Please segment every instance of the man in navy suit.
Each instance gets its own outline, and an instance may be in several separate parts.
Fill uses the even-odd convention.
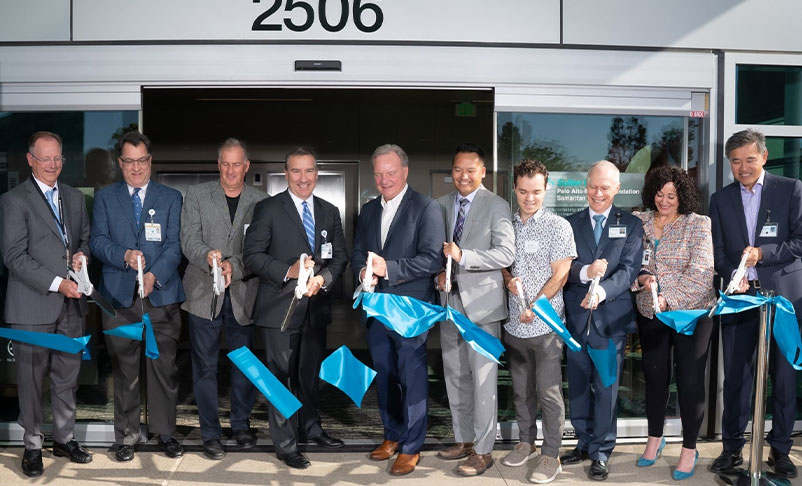
[[[716,271],[727,281],[731,279],[743,255],[747,254],[747,275],[741,283],[740,291],[755,295],[760,288],[773,290],[793,303],[798,320],[802,314],[802,183],[798,180],[772,175],[763,169],[768,157],[764,135],[754,130],[744,130],[731,136],[725,144],[725,150],[735,181],[713,194],[710,205]],[[726,472],[743,463],[741,453],[745,440],[743,434],[750,418],[754,376],[753,358],[758,340],[759,309],[722,316],[724,375],[722,429],[723,451],[710,467],[713,472]],[[772,428],[766,439],[771,447],[768,463],[779,477],[792,478],[797,476],[796,468],[788,456],[792,443],[791,437],[796,413],[796,373],[771,338],[770,365],[773,409]]]
[[[352,259],[352,267],[358,280],[363,280],[368,252],[374,253],[373,266],[375,291],[408,296],[431,302],[434,297],[434,276],[440,269],[442,261],[440,254],[445,229],[440,206],[433,200],[407,187],[408,158],[401,146],[386,144],[377,148],[371,156],[375,183],[381,195],[364,205],[359,215]],[[405,338],[371,318],[366,321],[369,348],[376,371],[379,408],[384,426],[384,442],[369,455],[372,460],[387,460],[398,451],[399,455],[389,473],[403,476],[412,472],[419,461],[426,431],[428,386],[426,348],[427,332],[413,338]]]
[[[149,429],[159,436],[159,443],[169,458],[183,456],[183,448],[175,438],[178,371],[175,360],[181,324],[179,305],[184,299],[183,287],[177,271],[181,258],[179,237],[182,200],[180,192],[151,181],[151,144],[149,138],[135,130],[123,134],[118,144],[118,160],[124,180],[100,190],[94,199],[93,220],[90,243],[92,254],[103,264],[100,291],[116,309],[116,316],[103,315],[103,329],[109,329],[141,321],[143,310],[150,315],[159,351],[158,359],[146,358]],[[134,446],[140,435],[140,342],[121,337],[106,336],[112,360],[114,384],[114,423],[117,461],[130,461],[134,456]],[[140,299],[137,289],[137,256],[141,259],[144,275],[144,299]]]
[[[613,205],[613,200],[620,187],[619,172],[615,165],[607,161],[598,161],[588,172],[586,188],[589,207],[568,217],[574,234],[578,256],[572,263],[564,295],[566,311],[567,328],[582,346],[580,352],[567,352],[567,371],[569,388],[570,418],[578,439],[577,447],[561,457],[562,464],[576,464],[587,458],[593,460],[588,475],[595,480],[605,480],[609,474],[608,461],[616,442],[616,409],[617,395],[627,333],[636,332],[630,288],[640,270],[642,258],[642,225],[639,219]],[[587,350],[588,345],[596,349],[607,348],[611,339],[615,347],[617,364],[616,381],[605,389],[598,371],[594,367]],[[599,275],[600,281],[591,302],[588,295],[590,282]]]

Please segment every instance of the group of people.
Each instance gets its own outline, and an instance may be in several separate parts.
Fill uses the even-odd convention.
[[[620,185],[618,167],[607,161],[596,162],[587,173],[586,187],[588,207],[564,219],[542,205],[550,183],[547,167],[537,160],[522,160],[513,171],[517,211],[482,185],[486,172],[484,151],[471,143],[458,146],[452,161],[453,192],[434,200],[408,187],[408,155],[397,144],[380,145],[370,159],[379,196],[361,207],[350,262],[356,280],[381,292],[446,303],[505,344],[520,440],[501,462],[509,467],[535,462],[527,478],[534,483],[550,483],[566,466],[590,459],[589,478],[604,481],[616,440],[617,396],[627,334],[639,332],[642,347],[649,437],[637,466],[653,466],[665,446],[663,427],[670,380],[674,367],[684,440],[672,477],[678,481],[694,475],[698,455],[696,441],[704,413],[704,374],[713,324],[702,318],[691,335],[680,334],[658,320],[654,310],[705,309],[715,304],[714,272],[729,281],[745,253],[748,271],[738,290],[753,294],[766,287],[791,300],[798,314],[802,307],[802,182],[766,173],[765,137],[749,129],[731,136],[724,148],[736,181],[712,195],[709,217],[698,214],[701,202],[695,182],[679,167],[661,166],[648,171],[642,193],[644,212],[629,213],[613,204]],[[96,193],[91,228],[81,193],[57,181],[64,161],[59,135],[39,131],[31,137],[27,158],[33,177],[1,197],[0,249],[10,273],[4,318],[13,329],[81,336],[86,300],[66,274],[91,255],[103,264],[100,292],[114,305],[116,316],[103,315],[104,330],[150,318],[159,350],[158,358],[145,360],[150,429],[170,458],[184,454],[174,432],[178,384],[175,357],[180,329],[179,306],[188,312],[194,386],[204,450],[209,459],[226,455],[219,418],[217,372],[222,331],[229,349],[252,346],[254,328],[261,329],[268,369],[298,397],[303,407],[288,419],[270,406],[270,433],[278,458],[294,469],[311,466],[297,445],[309,442],[333,449],[344,444],[323,430],[318,409],[318,377],[331,315],[330,291],[349,261],[338,208],[314,195],[318,172],[314,152],[301,146],[284,158],[288,189],[272,197],[243,183],[250,164],[244,142],[229,138],[218,149],[219,180],[191,186],[185,196],[151,180],[151,145],[147,137],[133,130],[119,139],[118,162],[124,179]],[[375,462],[396,458],[388,472],[402,476],[416,470],[427,427],[427,332],[407,339],[371,317],[363,319],[376,380],[384,441],[368,455]],[[451,324],[440,326],[444,376],[453,422],[454,444],[436,453],[443,460],[461,460],[455,471],[464,476],[482,475],[492,464],[497,425],[497,363],[474,350]],[[48,370],[53,388],[53,454],[86,464],[93,456],[73,438],[76,382],[80,356],[15,342],[25,448],[21,470],[30,477],[42,474],[41,385]],[[712,464],[713,472],[726,472],[740,465],[750,407],[758,326],[757,310],[722,317],[724,372],[723,452]],[[108,335],[106,340],[113,363],[115,458],[130,461],[140,437],[140,341]],[[788,456],[796,407],[795,371],[772,345],[773,423],[769,464],[779,476],[796,477],[796,469]],[[538,298],[546,297],[582,349],[567,352],[569,415],[579,441],[574,449],[560,455],[565,415],[562,387],[563,340],[531,309]],[[256,391],[237,368],[232,366],[230,424],[239,447],[252,447],[257,440],[248,422]],[[616,368],[612,385],[595,368],[588,348],[613,350]],[[209,272],[218,265],[227,286],[219,298],[212,293]],[[312,268],[305,298],[295,302],[296,280]],[[536,447],[538,407],[542,411],[543,439],[539,455]],[[182,252],[189,262],[182,281],[178,272]]]

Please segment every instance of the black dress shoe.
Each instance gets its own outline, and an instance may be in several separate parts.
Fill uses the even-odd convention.
[[[277,454],[277,457],[281,460],[288,466],[292,468],[299,469],[305,469],[311,466],[311,464],[306,457],[302,454],[296,451],[288,454],[284,455]]]
[[[115,453],[115,457],[118,461],[123,462],[131,461],[134,457],[134,445],[117,444]]]
[[[711,465],[710,470],[715,473],[723,473],[730,472],[738,466],[743,465],[743,459],[741,454],[741,450],[731,451],[723,450],[719,456],[715,459]]]
[[[602,481],[607,479],[609,474],[609,470],[608,466],[607,461],[601,460],[593,460],[589,472],[589,478],[593,480]]]
[[[211,439],[203,442],[203,449],[204,453],[207,457],[211,459],[218,460],[222,459],[226,454],[226,452],[220,440],[218,439]]]
[[[92,461],[92,456],[90,452],[80,445],[77,441],[73,439],[65,444],[62,444],[54,441],[52,449],[54,457],[69,457],[72,462],[85,464]]]
[[[171,458],[177,458],[183,456],[184,452],[183,448],[179,442],[175,438],[171,437],[167,441],[163,441],[159,437],[159,444],[165,453],[165,455]]]
[[[240,448],[244,449],[248,449],[253,448],[256,444],[257,438],[255,433],[247,429],[242,429],[233,431],[233,436],[237,443]]]
[[[25,449],[22,460],[22,470],[25,475],[31,477],[36,477],[42,475],[43,471],[43,466],[41,449]]]
[[[797,467],[791,462],[787,453],[783,453],[772,447],[770,453],[768,460],[768,465],[773,468],[775,475],[784,478],[797,478]]]
[[[575,448],[566,454],[561,456],[560,459],[561,464],[577,464],[589,458],[587,450],[580,450],[579,448]]]
[[[344,446],[344,442],[342,440],[329,436],[324,430],[319,436],[310,438],[309,437],[308,442],[313,443],[325,448],[334,449],[339,448]]]

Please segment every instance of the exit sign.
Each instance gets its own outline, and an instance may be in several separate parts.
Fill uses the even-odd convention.
[[[470,103],[464,102],[466,103],[459,103],[455,105],[455,117],[476,117],[476,106],[474,103]]]
[[[690,111],[690,118],[705,118],[706,114],[704,110],[699,110],[695,111]]]

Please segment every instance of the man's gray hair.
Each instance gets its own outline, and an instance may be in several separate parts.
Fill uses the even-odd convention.
[[[616,165],[609,161],[605,160],[601,160],[596,162],[592,165],[588,171],[587,176],[588,180],[591,174],[595,170],[612,170],[614,174],[615,179],[617,183],[620,183],[620,172]]]
[[[728,159],[733,150],[749,145],[755,144],[757,151],[761,154],[766,153],[766,138],[761,132],[751,129],[747,129],[735,133],[725,142],[725,154]]]
[[[244,160],[249,160],[247,149],[245,142],[235,138],[228,138],[219,146],[218,151],[218,160],[220,159],[223,151],[232,148],[238,147],[242,149],[244,156]]]
[[[390,153],[396,153],[401,160],[401,165],[407,168],[408,164],[408,157],[405,151],[399,146],[395,144],[391,144],[387,143],[376,148],[371,157],[371,163],[373,163],[378,156],[384,155]]]

